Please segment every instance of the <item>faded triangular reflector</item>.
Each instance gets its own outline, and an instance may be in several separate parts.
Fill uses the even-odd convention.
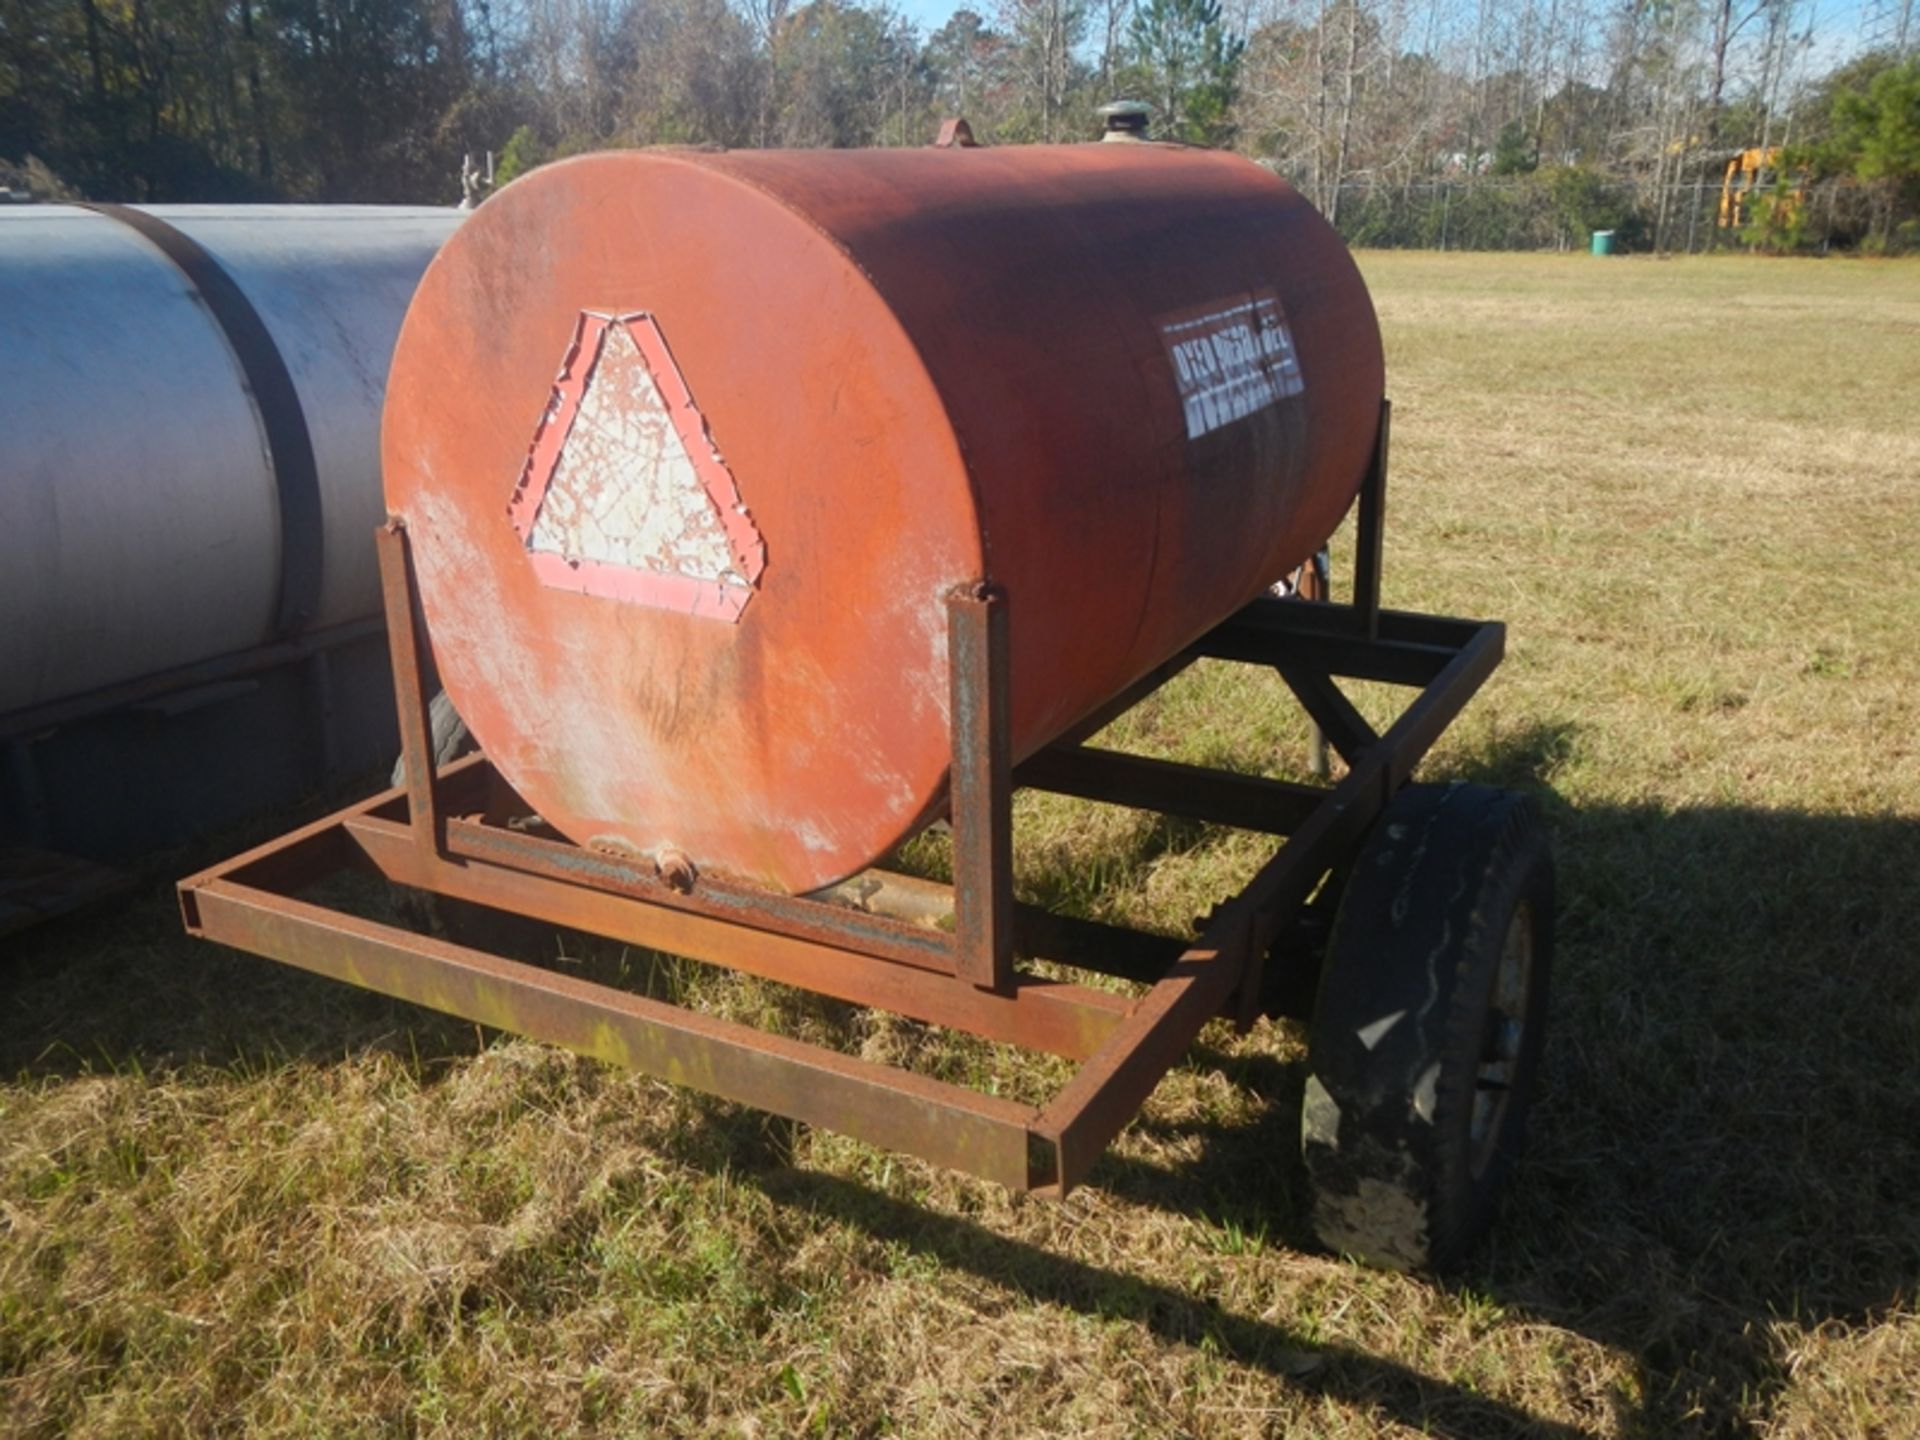
[[[613,317],[583,311],[508,510],[540,579],[557,587],[701,615],[737,620],[754,591],[765,563],[765,545],[652,316],[642,313]]]

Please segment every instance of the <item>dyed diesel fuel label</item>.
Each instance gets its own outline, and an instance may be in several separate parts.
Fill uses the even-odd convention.
[[[1166,318],[1160,323],[1183,406],[1187,437],[1194,440],[1301,393],[1304,384],[1289,327],[1277,295],[1263,291]]]

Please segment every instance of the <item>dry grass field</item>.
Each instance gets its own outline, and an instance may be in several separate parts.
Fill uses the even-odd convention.
[[[87,1435],[1395,1436],[1920,1437],[1920,265],[1386,254],[1363,257],[1385,322],[1396,411],[1388,601],[1510,621],[1510,660],[1425,768],[1529,789],[1541,799],[1559,847],[1563,910],[1549,1057],[1530,1148],[1492,1243],[1448,1281],[1367,1272],[1308,1247],[1297,1146],[1301,1037],[1287,1026],[1210,1032],[1084,1189],[1064,1203],[1017,1202],[992,1187],[182,939],[165,890],[25,938],[0,965],[0,1432]],[[1021,803],[1024,886],[1095,915],[1182,925],[1257,859],[1245,838],[1089,806]],[[1059,1079],[1049,1065],[641,955],[597,957],[660,991],[1015,1094]],[[1194,673],[1124,724],[1129,745],[1292,776],[1304,765],[1300,726],[1265,679],[1225,669]]]

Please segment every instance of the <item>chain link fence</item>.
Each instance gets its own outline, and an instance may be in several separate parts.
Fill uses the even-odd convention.
[[[1616,252],[1704,253],[1719,250],[1821,251],[1873,247],[1876,228],[1872,196],[1857,186],[1834,181],[1805,186],[1773,182],[1742,191],[1725,207],[1721,179],[1707,176],[1659,185],[1613,178],[1571,167],[1516,177],[1474,177],[1393,184],[1356,182],[1340,186],[1337,207],[1323,205],[1348,243],[1357,247],[1525,251],[1584,250],[1597,230],[1613,231]],[[1888,238],[1911,249],[1920,236],[1905,237],[1898,226]]]

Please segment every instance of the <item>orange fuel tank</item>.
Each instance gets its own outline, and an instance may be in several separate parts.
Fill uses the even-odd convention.
[[[442,682],[492,762],[542,816],[578,844],[643,855],[676,849],[705,871],[804,892],[870,864],[941,808],[950,754],[947,596],[957,585],[989,578],[1008,596],[1012,749],[1024,758],[1246,602],[1322,544],[1353,501],[1375,438],[1383,389],[1382,345],[1367,290],[1341,241],[1309,204],[1266,170],[1225,153],[1149,144],[844,152],[630,152],[582,157],[533,172],[485,203],[438,254],[406,316],[388,386],[383,445],[387,505],[408,524],[422,605]]]

